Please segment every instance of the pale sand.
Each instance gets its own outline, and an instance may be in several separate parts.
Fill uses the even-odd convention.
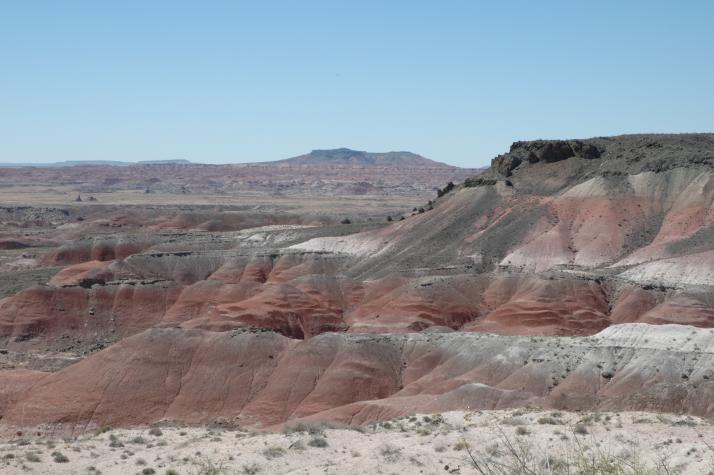
[[[473,465],[469,452],[484,470],[488,464],[518,465],[514,451],[534,473],[566,473],[556,469],[564,463],[571,463],[571,473],[578,473],[576,466],[585,463],[583,457],[598,464],[606,459],[620,466],[620,471],[637,464],[650,466],[652,473],[710,474],[714,468],[714,427],[707,421],[686,416],[639,413],[565,413],[554,411],[510,410],[506,411],[457,412],[400,419],[361,429],[312,427],[307,430],[264,433],[222,428],[160,427],[160,435],[150,435],[149,428],[129,430],[109,430],[101,434],[86,434],[73,439],[54,438],[27,433],[0,441],[0,472],[7,474],[45,473],[108,474],[154,473],[203,474],[235,473],[298,474],[407,473],[411,474],[480,473]],[[64,454],[68,462],[54,462],[53,452]],[[326,441],[327,447],[310,446],[316,438]],[[36,453],[40,462],[28,460],[28,453]],[[516,467],[514,473],[529,473]]]

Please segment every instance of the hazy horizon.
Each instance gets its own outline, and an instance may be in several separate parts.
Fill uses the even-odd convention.
[[[583,6],[564,1],[487,3],[460,1],[438,4],[434,2],[271,2],[253,3],[125,2],[113,4],[79,1],[70,4],[42,1],[7,4],[0,19],[0,56],[4,68],[0,80],[0,163],[47,163],[81,160],[143,161],[183,159],[198,163],[237,163],[280,160],[317,149],[344,147],[375,152],[407,150],[437,161],[465,167],[484,167],[514,141],[544,138],[578,138],[635,133],[673,133],[714,131],[714,30],[710,26],[714,5],[700,2],[604,2]]]

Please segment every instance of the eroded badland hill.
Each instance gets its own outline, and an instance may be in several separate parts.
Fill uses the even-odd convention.
[[[3,170],[0,215],[0,412],[4,432],[89,434],[106,425],[131,430],[151,424],[221,425],[274,431],[294,424],[341,424],[361,427],[420,414],[536,407],[543,411],[645,411],[703,418],[697,425],[714,415],[714,134],[682,134],[517,142],[478,176],[410,154],[366,154],[347,150],[319,151],[272,165],[224,166],[169,164],[121,167],[91,166]],[[680,461],[683,470],[698,470],[709,462]],[[465,470],[472,462],[458,454]],[[424,464],[450,465],[429,459]]]

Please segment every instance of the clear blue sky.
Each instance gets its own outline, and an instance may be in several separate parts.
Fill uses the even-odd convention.
[[[0,162],[41,162],[67,160],[144,160],[181,158],[203,162],[243,162],[286,158],[317,148],[348,147],[371,151],[410,150],[438,160],[465,166],[481,166],[519,139],[582,137],[640,132],[714,131],[714,1],[482,1],[472,0],[236,1],[14,1],[0,2]]]

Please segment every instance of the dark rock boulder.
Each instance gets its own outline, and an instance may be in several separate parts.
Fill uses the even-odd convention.
[[[513,171],[525,162],[532,164],[541,162],[546,163],[554,163],[574,157],[578,157],[590,160],[600,158],[604,152],[602,148],[592,143],[581,140],[537,140],[533,141],[517,141],[512,144],[509,152],[498,156],[492,160],[492,169],[502,176],[508,177],[512,175]]]
[[[509,154],[502,154],[493,159],[492,162],[491,167],[500,174],[504,176],[511,176],[513,170],[519,166],[522,161],[519,157]]]
[[[570,141],[570,145],[573,151],[575,156],[581,157],[587,159],[593,159],[600,158],[603,152],[604,151],[592,144],[583,142],[582,140],[574,140]]]

